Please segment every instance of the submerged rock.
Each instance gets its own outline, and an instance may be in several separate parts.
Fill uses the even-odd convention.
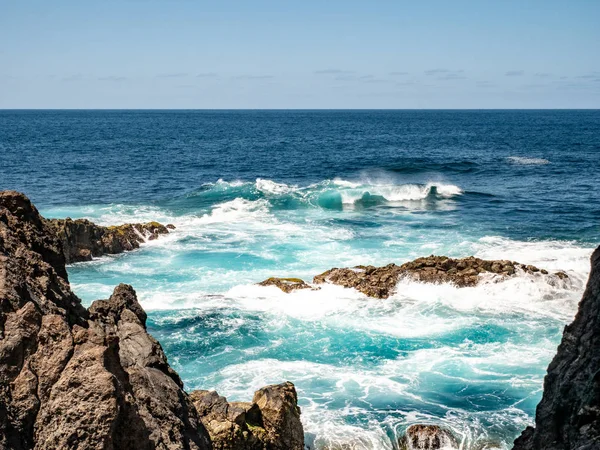
[[[214,391],[193,391],[190,396],[206,428],[209,432],[214,450],[260,450],[264,449],[279,450],[304,450],[304,434],[302,425],[300,421],[300,411],[297,405],[297,397],[294,385],[289,382],[278,385],[273,385],[265,387],[256,392],[252,402],[228,402],[225,397],[220,396]]]
[[[548,368],[544,383],[544,390],[542,398],[536,409],[535,427],[527,427],[515,441],[513,450],[591,450],[600,448],[600,246],[591,256],[591,273],[576,316],[573,322],[564,329],[562,340],[555,356]]]
[[[147,240],[154,240],[160,235],[169,233],[169,229],[174,229],[174,225],[165,226],[157,222],[139,223],[105,227],[96,224],[86,219],[79,219],[75,220],[68,219],[45,219],[48,224],[54,228],[57,235],[61,241],[65,259],[67,264],[84,261],[107,254],[116,254],[136,249]]]
[[[445,450],[458,449],[458,442],[451,432],[436,425],[425,425],[418,424],[409,426],[404,435],[399,442],[400,450],[438,450],[443,449]]]
[[[208,450],[213,448],[209,436],[191,399],[184,391],[180,378],[169,365],[161,346],[146,330],[146,315],[132,287],[124,284],[117,286],[109,299],[95,301],[87,310],[70,290],[65,264],[65,252],[55,226],[44,220],[26,197],[16,192],[0,192],[0,450],[77,448],[114,450],[119,449]],[[265,401],[256,393],[254,403],[260,408],[269,445],[285,444],[266,448],[286,448],[288,442],[295,444],[303,428],[288,428],[299,424],[299,411],[290,410],[296,399],[292,384],[283,396],[286,400]]]
[[[548,275],[547,271],[541,270],[534,266],[521,264],[513,261],[503,260],[484,260],[473,257],[458,259],[431,255],[433,256],[419,258],[401,265],[391,264],[382,267],[368,266],[357,266],[353,268],[334,268],[314,277],[313,282],[318,284],[327,282],[356,289],[368,296],[378,298],[386,298],[393,294],[401,277],[409,277],[417,281],[429,283],[451,283],[459,287],[476,286],[481,280],[480,274],[489,273],[504,278],[513,276],[520,271],[531,274],[539,272],[544,275]],[[563,272],[556,272],[551,279],[565,279],[569,277]]]
[[[301,279],[297,278],[283,278],[271,277],[257,284],[263,286],[276,286],[284,292],[289,293],[295,290],[302,289],[311,289],[311,286],[309,285]]]

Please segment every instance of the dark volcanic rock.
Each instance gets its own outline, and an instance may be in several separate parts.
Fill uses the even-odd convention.
[[[55,229],[56,233],[61,241],[66,263],[69,264],[74,262],[87,261],[105,254],[116,254],[139,248],[140,244],[148,240],[155,240],[159,235],[169,233],[168,229],[174,229],[174,225],[165,226],[157,222],[118,225],[106,227],[97,225],[86,219],[79,219],[75,220],[68,219],[49,219],[45,221]]]
[[[289,382],[278,385],[273,385],[265,387],[256,392],[252,402],[227,402],[226,398],[220,396],[214,391],[193,391],[190,396],[206,428],[209,432],[215,450],[304,450],[304,436],[303,429],[300,419],[300,410],[297,405],[297,397],[294,385]]]
[[[563,336],[556,355],[550,364],[544,382],[544,393],[536,411],[535,429],[529,426],[515,442],[514,450],[591,450],[600,448],[600,246],[591,257],[592,270],[574,322],[564,328]]]
[[[275,286],[282,290],[283,292],[288,293],[292,292],[293,290],[304,289],[311,289],[311,286],[309,285],[301,279],[297,278],[283,278],[271,277],[257,284],[263,286]]]
[[[70,289],[65,268],[65,257],[53,226],[43,219],[25,196],[14,192],[1,192],[0,197],[0,339],[0,449],[100,448],[105,449],[210,449],[210,441],[189,398],[184,392],[179,378],[169,366],[160,345],[146,331],[146,316],[130,286],[119,285],[109,300],[97,301],[87,311]]]
[[[0,197],[0,338],[3,334],[3,327],[8,313],[16,313],[29,302],[34,302],[37,313],[46,314],[59,314],[67,318],[70,323],[84,323],[87,317],[87,311],[81,306],[80,301],[70,290],[65,265],[65,261],[60,242],[36,209],[24,195],[11,191],[1,191]]]
[[[399,444],[401,450],[428,450],[451,449],[458,449],[458,444],[455,437],[448,431],[436,425],[418,425],[412,425],[406,430],[405,434],[400,440]]]
[[[70,289],[65,268],[65,256],[55,226],[44,220],[23,194],[0,191],[0,450],[77,448],[86,449],[170,449],[203,450],[212,448],[209,436],[190,397],[183,391],[181,379],[170,367],[161,346],[146,330],[146,315],[130,285],[119,285],[108,300],[97,300],[86,310]],[[290,423],[278,418],[290,415],[287,404],[272,402],[283,409],[272,413],[267,406],[262,411],[266,438],[273,436],[278,445],[265,448],[286,448],[288,436],[297,436],[298,428],[292,432],[286,428]],[[284,428],[269,429],[266,423],[273,423]]]
[[[393,292],[397,284],[401,274],[400,267],[394,264],[390,264],[384,267],[366,266],[357,266],[353,268],[334,268],[314,277],[313,283],[318,284],[327,282],[347,287],[354,288],[368,296],[378,298],[388,298]]]
[[[457,259],[434,255],[427,257],[419,258],[401,265],[391,264],[382,267],[368,266],[357,266],[353,268],[334,268],[314,277],[313,282],[317,284],[328,282],[346,287],[353,287],[368,296],[378,298],[386,298],[392,295],[400,278],[406,276],[418,281],[430,283],[452,283],[459,287],[467,287],[477,285],[481,279],[479,275],[485,273],[494,274],[502,278],[514,276],[519,270],[529,274],[537,273],[548,275],[547,271],[538,269],[537,267],[506,260],[484,260],[473,257]],[[563,272],[559,272],[552,276],[552,279],[562,279],[569,278]]]

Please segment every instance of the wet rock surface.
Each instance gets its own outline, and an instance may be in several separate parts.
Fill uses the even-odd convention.
[[[304,446],[304,434],[302,425],[300,421],[300,411],[297,405],[297,397],[293,383],[287,382],[282,384],[267,386],[256,392],[252,402],[228,402],[225,397],[220,396],[214,391],[193,391],[190,396],[206,428],[209,431],[214,450],[302,450]]]
[[[263,286],[273,286],[277,287],[287,294],[295,290],[304,289],[311,289],[312,287],[301,279],[297,278],[283,278],[271,277],[257,284]]]
[[[136,249],[147,240],[153,240],[175,228],[171,223],[165,226],[157,222],[140,223],[106,227],[95,224],[86,219],[79,219],[75,220],[69,218],[65,219],[44,219],[54,230],[61,242],[65,258],[67,264],[84,261],[107,254],[116,254]]]
[[[178,449],[201,450],[212,448],[210,437],[190,397],[185,393],[179,376],[169,365],[161,346],[146,330],[146,315],[132,287],[124,284],[117,286],[109,299],[95,301],[87,310],[70,290],[65,264],[65,253],[55,227],[43,218],[25,196],[16,192],[0,191],[0,450],[43,449]],[[303,435],[298,411],[289,410],[291,403],[296,407],[295,391],[292,385],[266,402],[255,395],[254,403],[260,407],[268,444],[265,448],[279,449]]]
[[[331,283],[356,289],[368,296],[378,298],[386,298],[393,294],[401,277],[409,277],[417,281],[429,283],[451,283],[459,287],[468,287],[477,285],[482,279],[480,275],[488,273],[496,276],[502,279],[516,275],[519,271],[530,274],[548,275],[550,280],[565,279],[569,277],[561,271],[551,275],[544,269],[507,260],[484,260],[473,257],[457,259],[434,255],[427,257],[419,258],[401,265],[391,264],[382,267],[368,266],[358,266],[351,268],[334,268],[314,277],[314,284]]]
[[[556,354],[548,368],[544,383],[543,397],[536,409],[535,427],[528,427],[514,443],[514,450],[591,450],[600,448],[600,247],[595,250],[591,258],[592,270],[576,316],[573,322],[564,328],[563,337]]]
[[[409,426],[404,435],[399,442],[400,450],[438,450],[442,449],[446,450],[459,449],[458,442],[451,432],[436,425],[425,425],[417,424]]]

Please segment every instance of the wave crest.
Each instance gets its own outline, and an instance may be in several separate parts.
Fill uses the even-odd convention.
[[[202,189],[190,196],[194,198],[202,197],[214,203],[231,201],[237,198],[253,201],[265,199],[286,209],[294,209],[302,206],[309,207],[313,206],[329,209],[340,209],[347,206],[371,206],[381,204],[395,204],[409,202],[431,201],[449,199],[463,194],[462,189],[456,185],[436,182],[431,182],[424,184],[398,184],[387,181],[382,182],[362,181],[351,181],[338,178],[331,180],[326,180],[306,186],[302,186],[280,183],[267,179],[257,178],[254,182],[232,181],[219,180],[215,183],[210,183],[203,185]]]

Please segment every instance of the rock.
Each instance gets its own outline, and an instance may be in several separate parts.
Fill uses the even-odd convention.
[[[289,293],[295,290],[302,289],[311,289],[311,286],[306,283],[301,279],[297,278],[281,278],[271,277],[257,284],[263,286],[276,286],[284,292]]]
[[[79,219],[75,220],[68,219],[50,219],[45,221],[54,228],[62,244],[65,259],[67,264],[75,262],[87,261],[105,254],[116,254],[136,249],[147,240],[153,240],[164,234],[168,234],[170,229],[175,229],[173,225],[166,227],[157,222],[140,223],[106,227],[97,225],[86,219]]]
[[[313,283],[318,284],[327,282],[347,287],[351,287],[356,289],[368,296],[378,298],[386,298],[390,296],[395,289],[396,285],[401,274],[400,267],[392,264],[383,267],[365,266],[359,266],[352,268],[334,268],[314,277]]]
[[[146,316],[131,287],[124,285],[117,287],[110,299],[95,302],[87,311],[70,289],[65,268],[65,257],[54,227],[44,220],[25,196],[14,192],[1,192],[0,197],[0,425],[0,448],[20,449],[93,448],[117,449],[150,448],[177,449],[210,449],[210,441],[189,398],[182,389],[181,380],[170,367],[160,345],[145,331]]]
[[[399,442],[400,450],[433,450],[442,449],[447,450],[454,449],[458,449],[458,442],[451,432],[436,425],[424,425],[418,424],[409,426],[404,435]]]
[[[297,405],[297,394],[294,386],[290,381],[282,384],[263,387],[254,394],[253,401],[261,411],[264,427],[267,433],[265,440],[267,447],[276,450],[303,450],[304,434],[303,429],[300,419],[300,409]]]
[[[554,358],[548,367],[542,398],[536,409],[535,427],[527,427],[515,441],[513,450],[590,450],[600,448],[600,246],[591,256],[591,273],[576,316],[573,322],[564,329],[562,340]]]
[[[130,285],[118,285],[109,299],[96,301],[86,310],[70,289],[65,266],[66,256],[61,242],[72,225],[60,225],[44,220],[25,196],[16,192],[0,192],[0,449],[14,450],[72,448],[114,450],[118,449],[205,450],[213,448],[209,436],[190,397],[185,393],[179,376],[169,365],[161,346],[146,330],[146,315]],[[283,385],[272,401],[266,402],[260,416],[264,421],[263,443],[269,448],[299,448],[295,439],[302,435],[302,428],[295,410],[295,391]],[[231,408],[243,416],[248,427],[254,423],[260,401],[255,400],[255,406],[231,403]],[[90,223],[80,223],[75,226],[94,234],[98,230]],[[159,228],[152,224],[143,229],[153,233]]]
[[[225,397],[220,396],[214,391],[193,391],[190,396],[199,414],[204,425],[209,432],[214,450],[304,450],[304,434],[302,425],[300,421],[300,410],[297,404],[297,397],[294,385],[290,381],[282,384],[267,386],[256,392],[252,402],[228,402]]]
[[[515,275],[518,270],[531,274],[541,272],[538,268],[530,265],[526,266],[518,263],[505,260],[484,260],[472,257],[457,259],[434,255],[427,257],[419,258],[401,265],[391,264],[382,267],[368,266],[357,266],[353,268],[334,268],[314,277],[313,282],[318,284],[327,282],[356,289],[368,296],[378,298],[386,298],[393,294],[401,277],[409,277],[417,281],[429,283],[451,283],[459,287],[469,287],[477,285],[481,279],[479,275],[483,273],[488,273],[496,275],[501,279]],[[555,279],[564,279],[569,278],[563,271],[547,278],[550,283]]]

